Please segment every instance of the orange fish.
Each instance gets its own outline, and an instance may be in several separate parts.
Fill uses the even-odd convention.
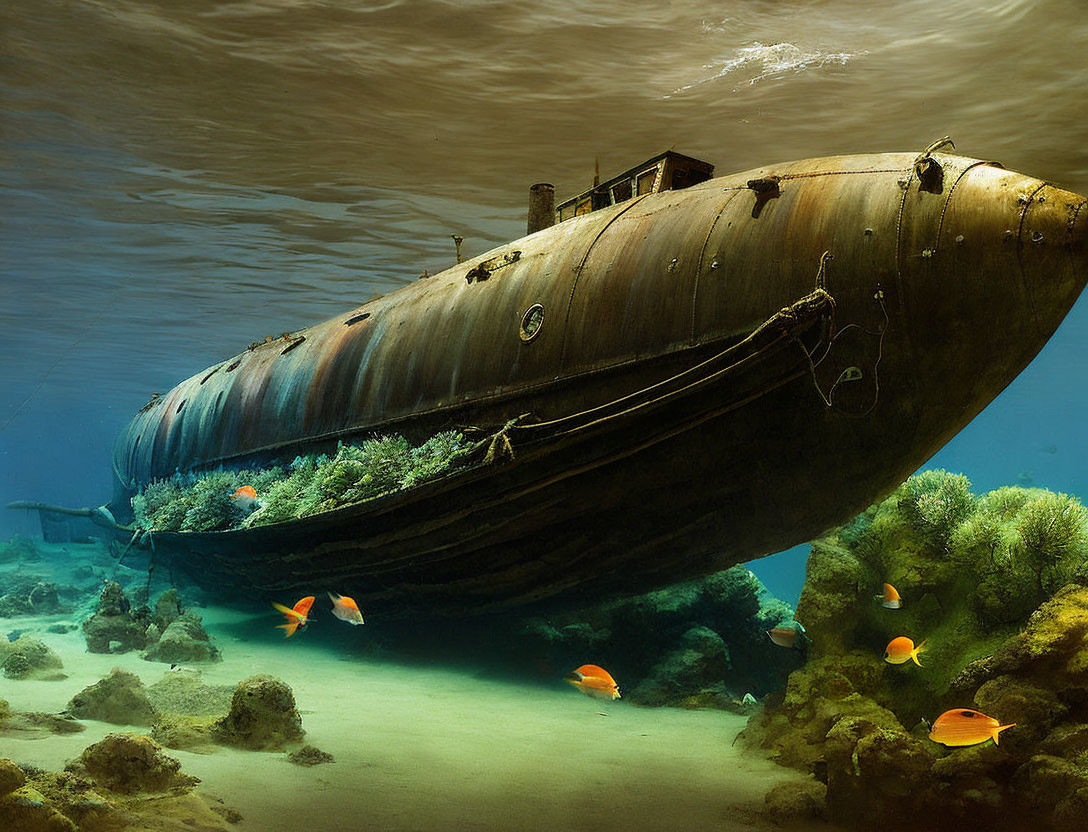
[[[798,633],[797,629],[789,627],[777,627],[770,630],[766,631],[771,641],[776,645],[787,648],[794,647]]]
[[[1017,724],[1000,725],[999,721],[974,710],[966,709],[954,709],[945,712],[934,721],[928,738],[934,741],[949,746],[971,746],[993,739],[995,745],[999,743],[999,733]]]
[[[353,598],[339,595],[329,592],[328,594],[333,603],[333,614],[338,618],[352,625],[361,625],[365,623],[362,614]]]
[[[291,637],[299,627],[305,627],[308,623],[308,613],[315,600],[315,596],[306,596],[298,601],[292,609],[272,601],[273,606],[287,617],[287,623],[276,626],[285,629],[285,637]]]
[[[588,696],[599,699],[612,700],[620,698],[620,694],[617,683],[609,673],[599,666],[586,664],[573,671],[563,678]]]
[[[902,636],[892,640],[887,646],[884,655],[884,661],[893,664],[902,664],[912,660],[920,667],[922,666],[918,660],[918,656],[925,646],[925,641],[916,647],[911,639]]]
[[[901,599],[899,594],[895,587],[888,583],[884,583],[883,588],[883,595],[876,595],[875,598],[881,602],[883,607],[890,609],[897,609],[901,608]]]
[[[232,494],[230,499],[233,503],[244,511],[251,511],[260,506],[256,491],[252,486],[246,485],[240,487]]]

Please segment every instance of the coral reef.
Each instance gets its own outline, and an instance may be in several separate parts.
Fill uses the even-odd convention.
[[[122,725],[150,726],[155,718],[156,712],[140,679],[134,674],[114,668],[108,676],[77,693],[68,704],[66,712],[77,718],[97,720]]]
[[[0,640],[0,671],[5,679],[32,679],[48,681],[58,681],[67,678],[62,671],[63,664],[58,654],[41,641],[22,634],[15,642]]]
[[[240,682],[234,692],[229,713],[215,724],[213,733],[217,742],[254,750],[281,750],[286,743],[300,740],[304,734],[301,717],[296,708],[293,693],[288,685],[270,675],[258,675]]]
[[[791,607],[768,595],[756,577],[746,568],[740,566],[639,596],[576,610],[566,610],[525,621],[516,635],[503,634],[517,656],[534,658],[550,676],[560,675],[596,656],[620,682],[622,696],[637,704],[691,707],[716,707],[743,711],[739,702],[747,692],[758,697],[783,685],[789,673],[802,665],[805,650],[782,648],[772,643],[765,631],[792,621]]]
[[[322,751],[311,745],[306,745],[296,751],[292,752],[287,755],[287,759],[293,764],[306,767],[311,767],[317,765],[334,762],[335,758],[329,753]]]
[[[827,785],[826,805],[830,819],[864,829],[878,816],[888,828],[915,828],[915,819],[895,812],[905,797],[940,830],[989,825],[1004,829],[1061,829],[1084,808],[1088,793],[1088,511],[1074,498],[1037,489],[1002,488],[981,496],[973,495],[966,477],[929,470],[913,478],[850,523],[813,544],[797,614],[812,642],[809,662],[790,676],[784,692],[767,697],[765,709],[751,718],[744,738],[770,751],[780,762],[809,771]],[[969,707],[1016,726],[1000,742],[950,749],[929,740],[927,724],[948,708]],[[881,662],[884,645],[901,634],[926,644],[921,667]],[[884,581],[894,584],[903,598],[903,609],[887,610],[873,599]]]
[[[334,457],[323,454],[297,457],[286,469],[277,467],[256,471],[220,471],[181,475],[151,483],[131,500],[137,523],[144,528],[168,531],[211,531],[281,522],[327,511],[414,486],[441,475],[472,447],[459,432],[451,431],[435,435],[415,448],[401,436],[376,437],[357,444],[340,444]],[[258,493],[258,506],[253,512],[236,504],[231,495],[240,487],[250,486]]]

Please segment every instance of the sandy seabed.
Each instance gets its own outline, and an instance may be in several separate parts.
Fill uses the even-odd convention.
[[[401,665],[353,656],[351,642],[364,643],[373,627],[351,628],[327,616],[287,642],[273,626],[278,618],[219,607],[201,609],[207,629],[223,652],[224,661],[199,666],[203,682],[230,685],[257,673],[272,673],[292,686],[306,732],[305,741],[335,756],[335,762],[304,769],[287,761],[285,754],[220,748],[210,755],[166,749],[181,761],[183,771],[201,778],[200,791],[218,797],[244,817],[234,829],[285,832],[360,830],[627,830],[763,830],[779,828],[760,816],[765,792],[781,782],[801,781],[801,776],[731,744],[746,718],[722,712],[640,708],[621,701],[607,703],[589,699],[557,680],[555,687],[509,682],[462,670]],[[0,695],[14,710],[61,711],[74,694],[117,667],[136,673],[147,686],[162,678],[167,666],[142,660],[137,653],[105,655],[87,653],[81,632],[47,633],[45,627],[69,617],[4,618],[0,633],[23,628],[52,647],[62,656],[66,681],[0,681]],[[0,755],[54,771],[109,732],[148,730],[84,720],[85,732],[37,739],[0,738]],[[335,638],[322,641],[324,628],[335,628]]]

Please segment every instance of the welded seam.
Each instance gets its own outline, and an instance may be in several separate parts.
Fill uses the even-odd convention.
[[[940,216],[934,244],[934,251],[939,250],[945,217],[950,204],[954,191],[965,175],[974,168],[983,165],[993,164],[993,162],[983,161],[977,161],[968,166],[962,171],[948,191]]]
[[[595,245],[611,225],[618,219],[637,204],[651,194],[645,194],[632,200],[621,210],[612,216],[600,229],[588,247],[581,261],[575,271],[575,276],[569,296],[563,330],[563,340],[560,354],[559,369],[564,367],[568,338],[570,315],[576,290],[584,267]]]
[[[1017,258],[1023,292],[1027,299],[1032,315],[1032,319],[1040,333],[1046,332],[1040,324],[1034,300],[1033,294],[1029,289],[1028,279],[1025,273],[1022,255],[1023,251],[1023,234],[1027,213],[1029,209],[1035,201],[1036,194],[1052,184],[1045,181],[1034,189],[1024,202],[1020,215],[1020,220],[1017,235]]]
[[[692,293],[691,326],[689,345],[695,346],[697,311],[697,297],[705,253],[709,241],[718,222],[740,190],[732,192],[720,209],[711,223],[701,249],[697,264]]]

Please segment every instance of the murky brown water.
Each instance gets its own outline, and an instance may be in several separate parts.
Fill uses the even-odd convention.
[[[562,197],[590,184],[596,155],[605,176],[669,147],[716,162],[720,174],[794,157],[921,148],[949,133],[962,151],[1088,192],[1088,4],[1083,0],[931,0],[807,2],[385,2],[69,0],[8,0],[0,6],[3,242],[0,309],[6,347],[0,354],[0,463],[20,481],[0,487],[1,496],[72,497],[54,490],[57,464],[86,469],[92,482],[74,498],[89,501],[99,494],[112,435],[147,396],[258,337],[305,325],[452,261],[451,233],[463,234],[470,255],[524,233],[526,192],[531,182],[552,181]]]

